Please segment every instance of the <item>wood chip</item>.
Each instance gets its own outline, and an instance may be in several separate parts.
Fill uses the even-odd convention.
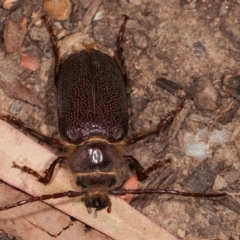
[[[88,26],[91,22],[98,9],[99,5],[101,4],[102,0],[97,0],[93,1],[91,5],[88,9],[86,13],[83,18],[82,22],[83,26]]]

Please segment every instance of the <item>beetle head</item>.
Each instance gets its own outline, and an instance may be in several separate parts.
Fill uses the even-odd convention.
[[[94,194],[87,194],[82,197],[82,201],[84,202],[87,209],[91,208],[95,208],[97,212],[98,211],[101,210],[107,207],[110,209],[111,203],[109,198],[107,194],[100,193],[96,193]]]

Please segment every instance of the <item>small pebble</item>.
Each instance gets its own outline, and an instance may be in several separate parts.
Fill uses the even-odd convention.
[[[116,35],[114,31],[104,24],[97,24],[93,29],[94,39],[98,42],[105,46],[113,48],[115,46],[116,42]]]
[[[40,27],[33,26],[30,30],[29,34],[31,39],[35,41],[41,42],[45,42],[49,41],[49,35],[48,30],[44,27],[38,28]]]
[[[223,189],[227,187],[227,183],[225,179],[222,177],[218,175],[215,180],[214,184],[212,188],[214,189],[212,190],[218,191]]]
[[[148,47],[148,39],[146,34],[142,31],[137,31],[135,32],[134,32],[133,36],[135,48],[136,47],[140,49],[144,49]]]
[[[35,56],[22,53],[21,56],[21,58],[20,65],[25,68],[29,69],[33,71],[37,71],[35,70],[39,69],[40,65],[40,60],[36,57]]]
[[[181,229],[178,229],[178,236],[182,238],[185,236],[185,231]]]
[[[49,15],[53,18],[57,20],[61,20],[63,21],[67,19],[68,19],[71,13],[71,7],[72,9],[71,2],[68,0],[45,0],[43,7],[44,11],[46,11],[48,15]]]
[[[198,57],[208,57],[208,54],[205,47],[202,42],[198,41],[199,42],[193,43],[193,53]]]
[[[39,129],[42,134],[47,135],[49,131],[48,132],[48,128],[46,124],[41,124]]]
[[[23,42],[25,36],[27,32],[27,26],[26,28],[27,20],[26,18],[23,18],[22,22],[15,22],[9,19],[5,21],[4,37],[6,49],[8,53],[12,53],[17,51],[19,49]]]
[[[225,17],[228,13],[230,9],[230,1],[228,0],[226,0],[222,2],[221,5],[221,6],[218,13],[218,17],[222,18],[220,17]]]
[[[9,112],[14,115],[17,115],[21,110],[24,103],[22,102],[24,101],[18,100],[14,100],[11,106],[10,107]]]
[[[2,5],[4,9],[10,10],[19,4],[20,4],[20,0],[3,0],[3,5]],[[2,1],[1,2],[2,4]]]
[[[201,89],[195,93],[194,101],[197,105],[199,107],[202,109],[207,110],[213,111],[217,109],[218,95],[217,91],[216,90],[210,81],[211,80],[207,80],[201,79],[197,84]]]

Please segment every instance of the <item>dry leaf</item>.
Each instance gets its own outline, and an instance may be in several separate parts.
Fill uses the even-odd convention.
[[[64,168],[57,169],[50,184],[45,186],[32,177],[25,173],[21,173],[18,169],[12,168],[12,162],[14,161],[21,165],[27,165],[41,172],[56,158],[56,156],[6,123],[0,120],[0,156],[1,154],[0,162],[1,166],[0,171],[0,175],[2,180],[10,185],[20,189],[25,192],[31,195],[36,196],[71,190],[78,190],[72,184],[72,175]],[[177,239],[170,234],[130,206],[118,197],[110,197],[112,204],[112,212],[108,214],[106,210],[98,211],[96,217],[88,213],[86,208],[79,198],[74,198],[70,199],[66,198],[48,200],[46,202],[63,212],[81,221],[114,239],[159,239],[160,235],[162,239]],[[40,214],[46,217],[45,212],[39,212],[38,207],[29,211],[27,209],[30,204],[21,207],[21,211],[28,212],[27,215],[23,214],[19,217],[28,220],[28,216]],[[9,211],[19,211],[19,206],[17,208],[0,212],[0,222],[14,219]],[[36,239],[28,233],[28,239]],[[44,225],[49,224],[49,221],[44,221]]]

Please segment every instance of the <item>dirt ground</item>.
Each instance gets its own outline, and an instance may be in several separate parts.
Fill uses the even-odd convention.
[[[152,129],[172,111],[185,101],[183,109],[168,130],[137,143],[129,149],[129,154],[133,155],[145,167],[163,159],[170,159],[172,163],[166,165],[143,182],[143,187],[151,186],[190,192],[228,192],[228,197],[223,199],[197,198],[163,195],[159,196],[137,197],[132,201],[132,205],[153,221],[160,225],[179,239],[240,239],[240,200],[238,196],[240,189],[240,139],[239,135],[240,127],[239,94],[240,78],[239,64],[240,60],[240,0],[223,1],[193,0],[170,1],[164,0],[123,0],[115,1],[107,0],[97,1],[71,0],[70,11],[65,6],[61,15],[65,20],[56,20],[54,10],[44,6],[42,1],[15,0],[12,6],[7,5],[8,0],[2,0],[0,4],[0,88],[1,113],[9,113],[20,118],[30,126],[49,136],[58,136],[56,112],[56,90],[54,84],[54,55],[46,28],[40,18],[45,9],[52,18],[53,25],[59,40],[74,33],[82,32],[85,37],[93,39],[98,48],[110,54],[115,50],[116,35],[123,20],[122,15],[127,14],[130,19],[127,25],[124,40],[124,56],[129,83],[127,89],[129,97],[129,136],[134,136]],[[164,86],[160,78],[168,79],[176,83]],[[17,23],[14,27],[8,21],[9,19]],[[24,56],[34,56],[34,59],[26,58],[24,62]],[[3,232],[8,231],[0,226]]]

